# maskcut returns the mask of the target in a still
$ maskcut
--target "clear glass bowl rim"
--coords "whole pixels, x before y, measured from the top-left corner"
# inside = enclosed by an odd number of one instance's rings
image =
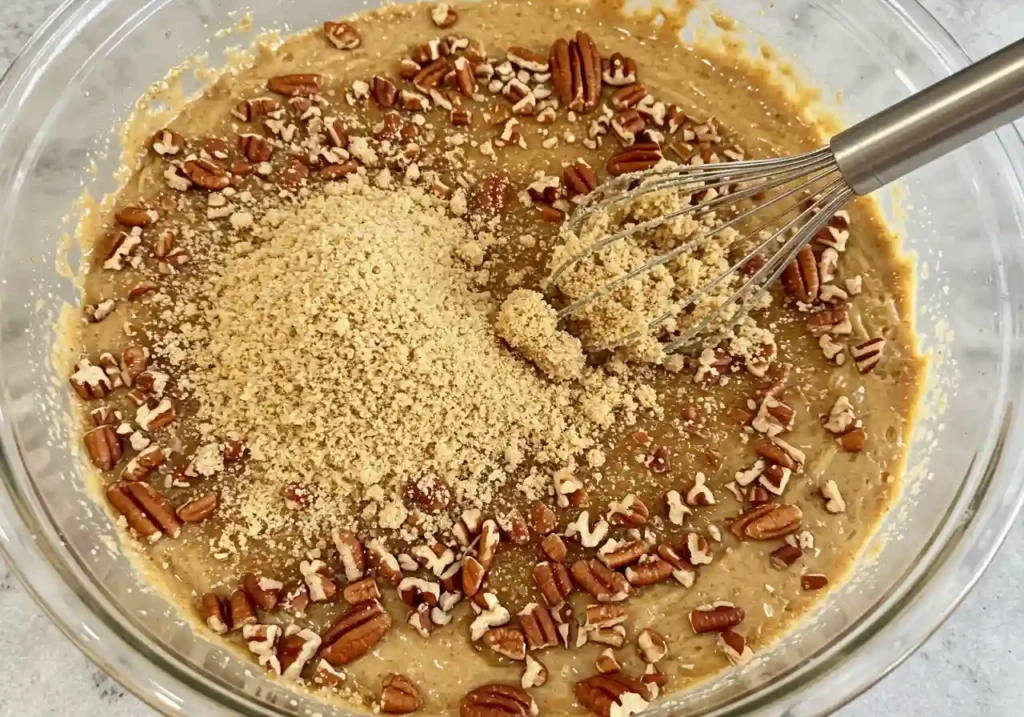
[[[851,630],[813,660],[747,698],[710,713],[718,717],[760,714],[827,714],[856,697],[895,668],[929,638],[972,589],[997,552],[1024,503],[1024,476],[1021,449],[1002,450],[1006,446],[1024,446],[1024,429],[1005,393],[1003,431],[987,465],[979,469],[983,480],[973,495],[959,495],[953,506],[964,518],[946,527],[898,590],[887,596],[869,620]],[[167,714],[274,714],[207,675],[183,667],[174,657],[140,633],[117,622],[83,589],[51,544],[40,538],[38,521],[23,482],[23,468],[10,427],[0,411],[0,518],[0,551],[24,587],[62,632],[94,663],[154,709]],[[17,110],[18,98],[31,92],[41,74],[36,61],[61,44],[64,30],[90,14],[90,9],[107,0],[66,0],[37,30],[0,79],[0,138],[6,113]],[[878,0],[880,6],[902,25],[951,73],[971,60],[945,28],[915,0]],[[998,140],[1013,171],[1019,214],[1024,213],[1024,140],[1012,126],[999,131]],[[841,688],[828,678],[841,669]]]

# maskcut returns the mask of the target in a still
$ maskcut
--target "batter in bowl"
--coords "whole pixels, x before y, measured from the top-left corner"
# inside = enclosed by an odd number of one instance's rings
[[[832,219],[764,307],[723,342],[688,357],[663,355],[656,336],[605,354],[585,355],[581,345],[621,330],[681,287],[729,261],[730,236],[694,260],[675,264],[565,328],[534,290],[568,246],[594,239],[559,232],[573,205],[607,178],[668,162],[725,162],[799,152],[821,144],[825,130],[759,66],[728,54],[681,45],[675,15],[628,17],[612,4],[495,2],[407,6],[336,21],[262,49],[250,67],[226,73],[140,148],[130,177],[93,239],[83,321],[73,337],[71,381],[85,408],[84,443],[104,497],[148,574],[212,636],[245,651],[274,677],[363,709],[431,714],[626,714],[756,656],[840,582],[895,497],[923,374],[910,320],[910,274],[873,202],[861,198]],[[628,251],[663,249],[695,229],[680,225]],[[609,253],[576,280],[611,272],[629,259]],[[662,205],[633,206],[633,220]],[[580,290],[567,281],[557,302]]]

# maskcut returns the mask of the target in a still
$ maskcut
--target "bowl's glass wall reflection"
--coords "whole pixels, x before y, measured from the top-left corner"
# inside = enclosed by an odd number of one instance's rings
[[[8,79],[0,119],[0,180],[7,189],[0,212],[3,432],[8,492],[2,497],[4,543],[28,581],[76,639],[109,669],[166,710],[190,714],[213,713],[212,699],[245,713],[323,711],[322,707],[263,680],[260,670],[191,632],[165,601],[142,585],[118,551],[108,517],[84,494],[67,426],[68,392],[51,371],[52,323],[63,301],[74,302],[74,283],[58,269],[58,240],[74,223],[61,223],[86,185],[95,196],[115,189],[111,176],[119,158],[111,128],[117,126],[149,84],[193,54],[219,58],[226,47],[248,41],[246,35],[212,39],[211,30],[238,22],[231,3],[199,0],[150,2],[131,10],[122,2],[88,0],[63,13],[47,42],[37,44],[30,69],[17,63]],[[986,466],[1003,433],[1015,437],[1020,428],[1005,397],[1019,389],[1019,367],[1013,338],[1020,318],[1022,278],[1018,186],[1000,143],[990,138],[917,174],[906,182],[903,210],[894,215],[919,266],[918,326],[933,357],[933,388],[925,421],[916,439],[906,496],[874,543],[872,557],[810,624],[749,668],[680,698],[688,713],[703,713],[744,702],[748,715],[767,703],[799,705],[794,714],[834,704],[879,675],[886,665],[871,664],[878,627],[896,617],[899,602],[915,602],[918,583],[942,566],[937,561],[961,550],[956,541],[969,522],[1019,500],[1019,485],[1004,474],[986,475]],[[879,2],[838,3],[777,0],[771,4],[732,0],[720,4],[754,36],[763,36],[818,85],[843,91],[842,112],[851,120],[864,116],[941,77],[945,60],[907,29],[913,21]],[[295,2],[251,0],[257,26],[307,27],[362,7],[356,0]],[[984,551],[970,563],[943,567],[947,593],[931,603],[946,609],[953,600],[950,575],[968,583]],[[919,633],[895,630],[890,640],[916,642]],[[992,538],[999,539],[1007,521],[1005,512],[992,525]],[[859,654],[841,674],[834,669],[843,655]],[[678,704],[662,713],[679,714]],[[86,171],[93,159],[99,172]]]

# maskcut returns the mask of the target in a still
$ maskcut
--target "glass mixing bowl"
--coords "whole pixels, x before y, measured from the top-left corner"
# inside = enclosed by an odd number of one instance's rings
[[[241,18],[235,3],[216,0],[80,0],[66,3],[40,30],[0,83],[0,219],[0,430],[3,490],[0,494],[0,544],[25,585],[64,632],[101,667],[151,705],[169,714],[310,714],[332,710],[269,681],[256,666],[192,632],[162,597],[146,588],[117,549],[109,518],[85,494],[66,418],[70,407],[65,378],[53,375],[50,358],[54,319],[62,302],[75,302],[74,284],[60,262],[63,235],[74,227],[74,203],[85,185],[95,196],[115,189],[116,129],[149,84],[190,56],[204,52],[215,58],[240,38],[213,34]],[[932,375],[925,413],[914,442],[904,497],[886,520],[851,582],[838,590],[812,620],[750,665],[652,710],[652,714],[730,715],[803,715],[827,713],[869,686],[917,647],[957,605],[992,557],[1022,503],[1021,454],[1024,435],[1017,399],[1024,394],[1024,244],[1022,234],[1024,147],[1013,129],[1006,129],[917,173],[882,197],[918,265],[917,318],[924,348],[932,358]],[[850,121],[865,116],[961,67],[968,59],[936,22],[912,0],[725,0],[721,9],[740,19],[753,44],[760,36],[817,85],[842,92],[840,112]],[[362,7],[358,0],[248,0],[258,26],[306,27]]]

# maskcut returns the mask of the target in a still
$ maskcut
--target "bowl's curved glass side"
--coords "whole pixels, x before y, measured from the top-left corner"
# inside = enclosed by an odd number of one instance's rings
[[[268,681],[250,663],[192,633],[163,599],[142,585],[119,552],[106,514],[84,494],[61,414],[69,410],[66,386],[51,375],[49,326],[63,301],[74,301],[74,284],[56,271],[57,215],[68,212],[85,184],[95,193],[112,190],[118,152],[103,154],[114,128],[150,83],[192,54],[207,51],[215,58],[240,38],[213,38],[211,30],[238,21],[213,0],[155,1],[133,8],[114,0],[84,0],[62,13],[12,68],[0,91],[0,179],[9,190],[0,203],[0,389],[3,395],[0,435],[4,453],[0,542],[33,592],[63,629],[104,668],[157,708],[169,713],[310,713],[324,707]],[[915,175],[907,183],[906,236],[919,262],[919,326],[936,355],[936,395],[948,404],[916,438],[915,455],[931,454],[925,468],[907,485],[911,500],[891,515],[876,542],[874,556],[807,628],[796,632],[751,667],[697,689],[659,711],[690,714],[821,713],[863,689],[928,635],[985,565],[1020,504],[1021,483],[1013,474],[1024,437],[1012,398],[1021,392],[1020,326],[1024,309],[1024,247],[1018,208],[1024,205],[1006,152],[1019,166],[1024,150],[1012,132],[1000,143],[990,138]],[[965,59],[923,11],[908,3],[811,3],[777,0],[773,10],[750,15],[748,0],[727,0],[721,4],[799,66],[812,69],[816,83],[845,89],[845,109],[860,117],[931,82]],[[249,4],[258,23],[304,27],[361,7],[355,0],[340,3],[255,0]],[[935,329],[941,315],[958,334],[951,343]],[[91,158],[98,164],[94,176],[85,171]]]

